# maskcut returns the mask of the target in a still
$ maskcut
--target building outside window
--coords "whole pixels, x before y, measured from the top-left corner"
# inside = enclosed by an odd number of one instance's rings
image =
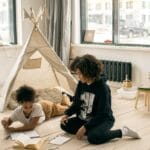
[[[16,11],[15,6],[15,0],[0,0],[0,40],[1,44],[7,43],[8,44],[15,44],[17,43],[16,30],[16,16],[15,9]]]
[[[89,43],[115,44],[122,45],[120,44],[127,45],[133,45],[150,46],[150,22],[149,18],[150,14],[150,7],[149,9],[150,0],[96,0],[81,0],[81,37],[82,43],[83,43],[88,41],[84,41],[87,31],[89,34],[89,31],[95,31],[90,33],[95,34],[93,35],[93,39],[90,39]]]
[[[143,1],[142,4],[143,9],[147,8],[146,7],[146,3],[147,2]]]

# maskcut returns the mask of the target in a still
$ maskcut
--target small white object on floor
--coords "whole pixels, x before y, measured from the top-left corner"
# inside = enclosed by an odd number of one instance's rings
[[[58,136],[57,136],[49,141],[49,143],[57,145],[61,145],[70,140],[72,138],[68,137],[64,136],[65,135],[60,135]]]

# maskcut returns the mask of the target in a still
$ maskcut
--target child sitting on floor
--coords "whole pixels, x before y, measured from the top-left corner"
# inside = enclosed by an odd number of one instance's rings
[[[4,118],[1,122],[3,126],[8,132],[25,131],[31,130],[35,128],[38,124],[44,122],[42,121],[47,120],[54,116],[63,115],[65,110],[70,106],[70,102],[69,98],[65,95],[63,95],[61,103],[55,103],[50,101],[44,100],[38,101],[40,102],[35,102],[36,93],[34,89],[31,87],[24,85],[25,86],[21,86],[16,92],[16,99],[18,104],[20,104],[21,105],[17,107],[8,118]],[[24,124],[20,127],[12,127],[11,124],[16,121],[18,121]]]

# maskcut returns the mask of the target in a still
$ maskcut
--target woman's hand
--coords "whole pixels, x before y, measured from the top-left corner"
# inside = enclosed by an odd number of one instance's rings
[[[68,117],[69,119],[68,115],[64,115],[61,119],[61,124],[65,125],[68,121]]]
[[[86,128],[83,126],[79,128],[76,134],[77,138],[77,139],[81,140],[82,139],[86,132]]]

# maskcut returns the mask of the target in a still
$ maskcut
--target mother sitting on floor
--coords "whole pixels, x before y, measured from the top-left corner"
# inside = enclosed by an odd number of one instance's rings
[[[74,98],[72,105],[65,111],[65,115],[62,117],[61,122],[61,128],[65,131],[72,134],[75,134],[78,139],[82,139],[84,135],[87,135],[87,138],[90,143],[95,144],[100,144],[108,141],[115,138],[120,138],[124,136],[128,136],[134,138],[140,138],[138,134],[127,127],[123,127],[122,129],[112,130],[111,129],[113,126],[115,121],[111,107],[111,92],[109,87],[104,79],[105,78],[100,78],[101,72],[102,72],[101,65],[100,61],[95,58],[94,56],[90,55],[83,55],[85,56],[75,58],[71,65],[71,70],[75,72],[77,75],[79,79]],[[74,114],[76,114],[76,116],[70,117]]]

